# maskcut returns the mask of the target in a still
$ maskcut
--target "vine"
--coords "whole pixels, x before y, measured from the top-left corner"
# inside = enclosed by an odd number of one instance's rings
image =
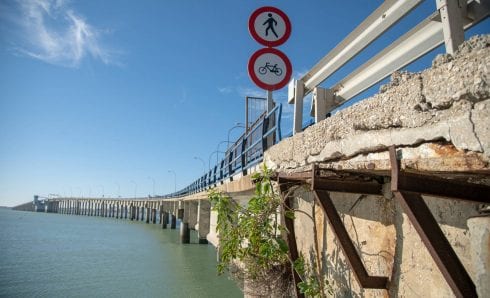
[[[303,281],[297,284],[301,292],[310,297],[325,297],[325,292],[331,293],[331,286],[322,278],[319,261],[318,244],[316,243],[314,248],[317,258],[311,267],[302,256],[296,260],[291,260],[288,253],[289,249],[287,244],[283,237],[287,232],[286,228],[277,220],[278,213],[282,211],[285,217],[294,218],[294,213],[300,211],[287,209],[279,195],[275,193],[271,179],[272,172],[264,166],[261,172],[251,176],[255,184],[255,195],[249,200],[247,205],[242,205],[223,193],[213,189],[209,191],[208,196],[212,204],[213,210],[217,212],[217,230],[220,240],[219,248],[220,258],[217,268],[220,275],[228,269],[237,280],[247,280],[253,284],[254,291],[260,291],[265,295],[270,295],[270,291],[279,290],[283,292],[290,291],[291,269],[296,271]],[[314,228],[315,239],[317,243],[316,229]],[[309,219],[315,220],[308,215]]]

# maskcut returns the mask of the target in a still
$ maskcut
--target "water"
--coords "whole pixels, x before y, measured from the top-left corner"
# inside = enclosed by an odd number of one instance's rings
[[[235,284],[225,276],[216,276],[216,251],[211,245],[188,244],[180,245],[178,230],[163,230],[157,225],[119,219],[13,211],[6,209],[0,209],[0,297],[240,297],[244,297]],[[195,236],[190,242],[198,242]]]

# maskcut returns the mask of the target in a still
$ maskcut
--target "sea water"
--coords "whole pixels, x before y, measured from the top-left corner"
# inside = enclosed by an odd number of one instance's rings
[[[0,208],[0,297],[244,297],[236,284],[225,276],[218,276],[216,272],[216,252],[212,245],[197,244],[197,238],[191,239],[192,244],[180,244],[178,230],[162,229],[160,225],[122,219],[15,211]]]

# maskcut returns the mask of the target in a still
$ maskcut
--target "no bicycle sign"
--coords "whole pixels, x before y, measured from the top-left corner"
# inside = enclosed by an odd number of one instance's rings
[[[283,87],[288,83],[292,73],[292,67],[290,61],[284,53],[274,48],[264,48],[255,52],[249,60],[248,67],[248,71],[251,78],[254,83],[261,88],[270,91],[277,90]]]

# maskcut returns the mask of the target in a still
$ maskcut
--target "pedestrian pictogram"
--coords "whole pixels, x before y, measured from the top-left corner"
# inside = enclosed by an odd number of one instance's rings
[[[274,48],[263,48],[254,53],[251,57],[248,64],[248,72],[253,82],[261,88],[270,91],[277,90],[285,86],[290,80],[292,72],[292,67],[290,61],[284,53]]]
[[[289,37],[291,33],[291,25],[289,19],[286,14],[277,8],[268,6],[266,7],[261,7],[253,12],[249,19],[249,30],[253,38],[258,42],[267,47],[275,47],[284,43]]]

